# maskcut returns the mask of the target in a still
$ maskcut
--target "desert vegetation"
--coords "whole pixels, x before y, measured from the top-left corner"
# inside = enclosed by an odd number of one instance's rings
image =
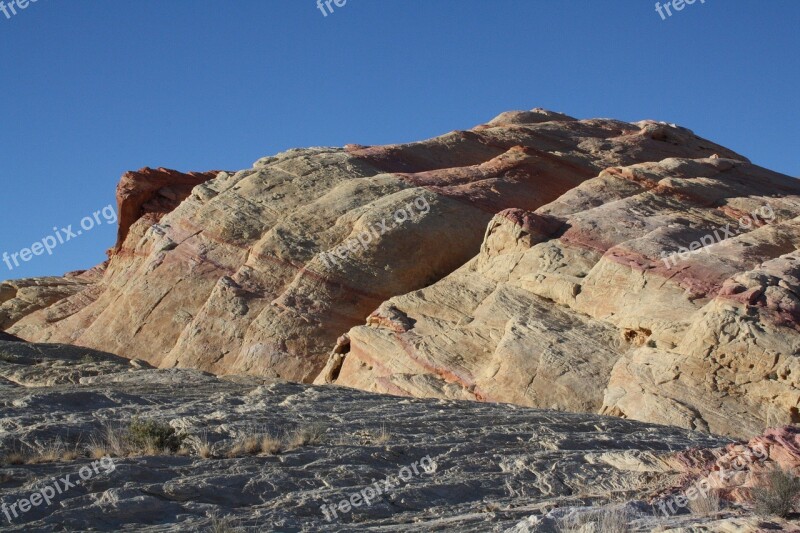
[[[626,533],[630,531],[629,524],[632,518],[626,509],[618,507],[583,513],[570,515],[562,518],[557,527],[558,533],[583,533],[587,532],[606,533]]]
[[[248,429],[235,437],[211,444],[207,431],[197,435],[192,435],[178,431],[166,422],[153,419],[134,417],[126,424],[110,424],[93,434],[81,445],[81,439],[70,445],[59,438],[38,446],[23,446],[17,443],[4,453],[0,453],[0,465],[34,464],[72,461],[84,457],[96,459],[108,456],[117,458],[143,456],[168,455],[194,455],[202,459],[233,458],[255,455],[271,456],[306,446],[316,446],[325,442],[326,425],[318,423],[304,425],[285,431],[279,436],[265,429]],[[388,441],[388,433],[383,429],[376,432],[376,440],[382,442]]]
[[[690,499],[688,505],[690,511],[694,514],[704,516],[712,515],[720,511],[720,500],[719,496],[716,492],[702,493],[701,491],[695,499]]]
[[[785,517],[792,513],[800,495],[800,478],[789,471],[777,468],[763,475],[758,484],[752,491],[754,509],[759,515]]]

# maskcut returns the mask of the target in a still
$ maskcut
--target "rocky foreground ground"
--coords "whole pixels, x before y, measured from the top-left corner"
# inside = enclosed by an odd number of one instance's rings
[[[303,385],[256,377],[218,377],[195,370],[150,368],[147,364],[84,348],[0,341],[0,456],[0,500],[4,505],[0,531],[474,531],[546,532],[590,530],[597,517],[624,517],[631,531],[733,531],[800,530],[790,521],[756,518],[736,494],[747,481],[718,486],[724,498],[720,510],[704,516],[684,509],[668,517],[658,510],[659,498],[678,493],[709,472],[708,465],[732,447],[731,440],[697,432],[598,415],[568,413],[507,405],[436,399],[414,399],[380,395],[340,387]],[[125,457],[105,456],[113,449],[104,438],[110,428],[129,425],[132,419],[167,422],[183,442],[174,450],[148,450]],[[800,459],[800,435],[788,429],[753,440],[766,448],[767,462],[791,463]],[[64,491],[24,512],[12,505],[55,482]],[[273,436],[270,449],[242,445],[252,436]],[[365,495],[358,506],[343,512],[341,502],[355,494]],[[337,505],[336,517],[322,511],[322,505]]]

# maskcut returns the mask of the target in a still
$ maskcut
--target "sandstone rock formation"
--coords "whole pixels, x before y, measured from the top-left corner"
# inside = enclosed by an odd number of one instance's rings
[[[85,279],[79,276],[71,277],[62,277],[31,278],[9,281],[0,283],[0,329],[6,328],[16,323],[22,318],[38,311],[45,310],[54,304],[67,298],[82,292],[92,284],[92,280]]]
[[[337,387],[318,387],[243,376],[219,378],[193,370],[134,368],[105,353],[78,356],[79,348],[0,342],[0,421],[0,499],[10,515],[0,514],[2,531],[321,531],[344,532],[502,531],[551,533],[572,518],[607,512],[623,512],[631,531],[728,531],[749,532],[797,528],[789,521],[755,518],[747,505],[723,502],[721,510],[707,517],[682,511],[671,517],[660,516],[653,499],[681,488],[729,450],[744,446],[705,434],[605,416],[528,409],[501,404],[397,398]],[[96,448],[94,437],[135,418],[164,421],[185,437],[186,452],[110,458],[114,467],[92,470],[85,450]],[[324,428],[317,443],[289,448],[276,455],[249,453],[232,456],[216,452],[257,430],[279,436],[316,424]],[[758,443],[767,447],[767,463],[797,466],[797,432],[787,428],[766,434]],[[381,482],[382,495],[328,521],[320,506],[337,504],[388,476],[391,489]],[[67,475],[74,486],[59,483],[60,493],[22,513],[12,505]],[[79,456],[7,464],[8,453],[32,454],[51,449],[54,442]],[[402,469],[426,457],[431,469],[409,477]],[[53,369],[69,367],[75,375],[69,382],[52,383]],[[203,457],[197,452],[205,442],[213,451]],[[742,488],[728,485],[726,494]]]
[[[0,292],[0,327],[28,341],[74,344],[145,360],[158,368],[190,367],[219,374],[245,373],[307,382],[332,383],[404,395],[514,402],[523,405],[608,414],[739,436],[756,434],[766,425],[799,421],[797,261],[799,188],[794,179],[752,165],[743,157],[675,125],[649,121],[630,123],[607,119],[577,120],[565,115],[539,109],[504,113],[488,123],[418,143],[295,150],[257,161],[252,169],[210,175],[146,169],[125,176],[119,188],[120,240],[105,265],[68,279],[9,281]]]
[[[119,252],[133,225],[141,219],[144,227],[139,232],[140,234],[174,209],[191,194],[192,188],[214,178],[218,172],[186,173],[164,168],[153,169],[146,167],[136,171],[128,172],[123,175],[117,187],[118,236],[114,251]]]
[[[411,395],[477,399],[609,414],[732,435],[754,435],[770,424],[799,422],[800,396],[798,269],[800,237],[800,182],[741,161],[721,158],[694,159],[670,158],[662,161],[608,169],[534,212],[506,209],[491,221],[479,256],[432,287],[390,299],[363,325],[348,332],[350,350],[331,381],[368,390]],[[398,329],[384,325],[385,308],[414,326]],[[661,254],[683,247],[695,250],[676,259]]]
[[[186,366],[222,373],[245,372],[311,382],[319,373],[335,340],[390,297],[427,287],[470,260],[479,250],[487,224],[497,212],[507,208],[536,209],[611,166],[661,160],[669,156],[706,157],[716,153],[743,161],[738,155],[675,126],[647,121],[636,124],[604,119],[581,120],[542,110],[506,113],[487,124],[418,143],[392,146],[299,149],[259,160],[253,168],[232,174],[225,172],[196,186],[189,197],[166,216],[163,199],[181,196],[166,193],[208,176],[145,170],[125,176],[119,190],[121,239],[100,281],[46,309],[15,317],[3,327],[27,340],[74,343],[131,357],[141,356],[159,367]],[[159,213],[158,224],[145,216],[134,223],[143,211]]]

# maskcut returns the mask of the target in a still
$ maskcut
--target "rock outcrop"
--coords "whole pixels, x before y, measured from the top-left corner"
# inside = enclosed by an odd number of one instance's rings
[[[161,168],[153,169],[146,167],[136,171],[127,172],[123,175],[117,187],[118,236],[114,251],[119,253],[133,225],[141,220],[144,227],[138,233],[143,233],[148,228],[159,221],[162,217],[172,211],[191,194],[192,188],[214,178],[218,172],[184,173],[169,169]]]
[[[717,155],[742,162],[745,158],[676,126],[648,121],[634,124],[608,119],[580,120],[539,109],[527,112],[505,113],[487,124],[421,142],[402,145],[294,150],[258,161],[252,168],[235,173],[221,172],[215,178],[196,185],[189,196],[167,214],[180,194],[163,194],[205,179],[206,175],[177,176],[167,171],[149,171],[127,176],[120,188],[120,235],[122,239],[104,271],[102,279],[44,309],[16,315],[3,327],[30,341],[73,343],[131,357],[142,357],[158,367],[191,367],[222,374],[240,372],[311,382],[324,368],[331,348],[342,334],[360,323],[387,299],[427,287],[459,268],[478,253],[488,224],[496,213],[511,208],[534,211],[610,167],[660,161],[669,157],[699,158]],[[144,212],[158,212],[157,224],[147,216],[134,220]]]
[[[71,277],[8,282],[0,286],[0,327],[28,341],[73,344],[145,360],[158,368],[189,367],[220,374],[242,373],[305,382],[332,383],[393,394],[492,401],[611,415],[745,437],[770,425],[800,422],[798,262],[800,191],[797,180],[750,164],[746,158],[677,126],[653,121],[577,120],[565,115],[539,109],[504,113],[488,123],[418,143],[295,150],[257,161],[250,170],[184,174],[161,169],[126,174],[119,188],[120,240],[104,266]]]
[[[0,329],[8,328],[23,318],[39,311],[46,310],[54,304],[82,292],[100,278],[91,279],[81,275],[72,275],[74,276],[33,278],[6,281],[0,284]]]
[[[718,158],[669,158],[659,162],[609,168],[536,211],[506,210],[493,217],[479,255],[451,275],[425,289],[390,299],[364,325],[348,331],[349,351],[329,381],[373,391],[409,395],[511,402],[524,405],[603,413],[731,435],[750,436],[768,425],[800,422],[800,336],[798,331],[800,270],[800,182],[742,161]],[[414,326],[400,329],[387,325],[387,309]]]

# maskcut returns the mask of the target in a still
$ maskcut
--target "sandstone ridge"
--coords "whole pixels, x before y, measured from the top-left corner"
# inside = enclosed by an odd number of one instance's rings
[[[485,124],[420,142],[399,145],[296,149],[266,158],[243,171],[183,174],[161,169],[126,174],[119,186],[120,240],[106,265],[71,277],[12,281],[0,286],[0,327],[27,341],[74,344],[145,360],[158,368],[189,367],[221,374],[243,373],[307,382],[332,382],[373,391],[418,396],[514,402],[523,405],[608,414],[727,434],[752,435],[769,423],[800,422],[798,380],[797,222],[800,188],[792,178],[752,165],[746,158],[678,126],[650,120],[630,123],[609,119],[580,120],[558,113],[536,109],[504,113]],[[702,241],[702,250],[671,262],[661,253],[678,251]],[[706,238],[732,225],[736,232],[712,243]],[[746,228],[738,222],[754,214]]]

